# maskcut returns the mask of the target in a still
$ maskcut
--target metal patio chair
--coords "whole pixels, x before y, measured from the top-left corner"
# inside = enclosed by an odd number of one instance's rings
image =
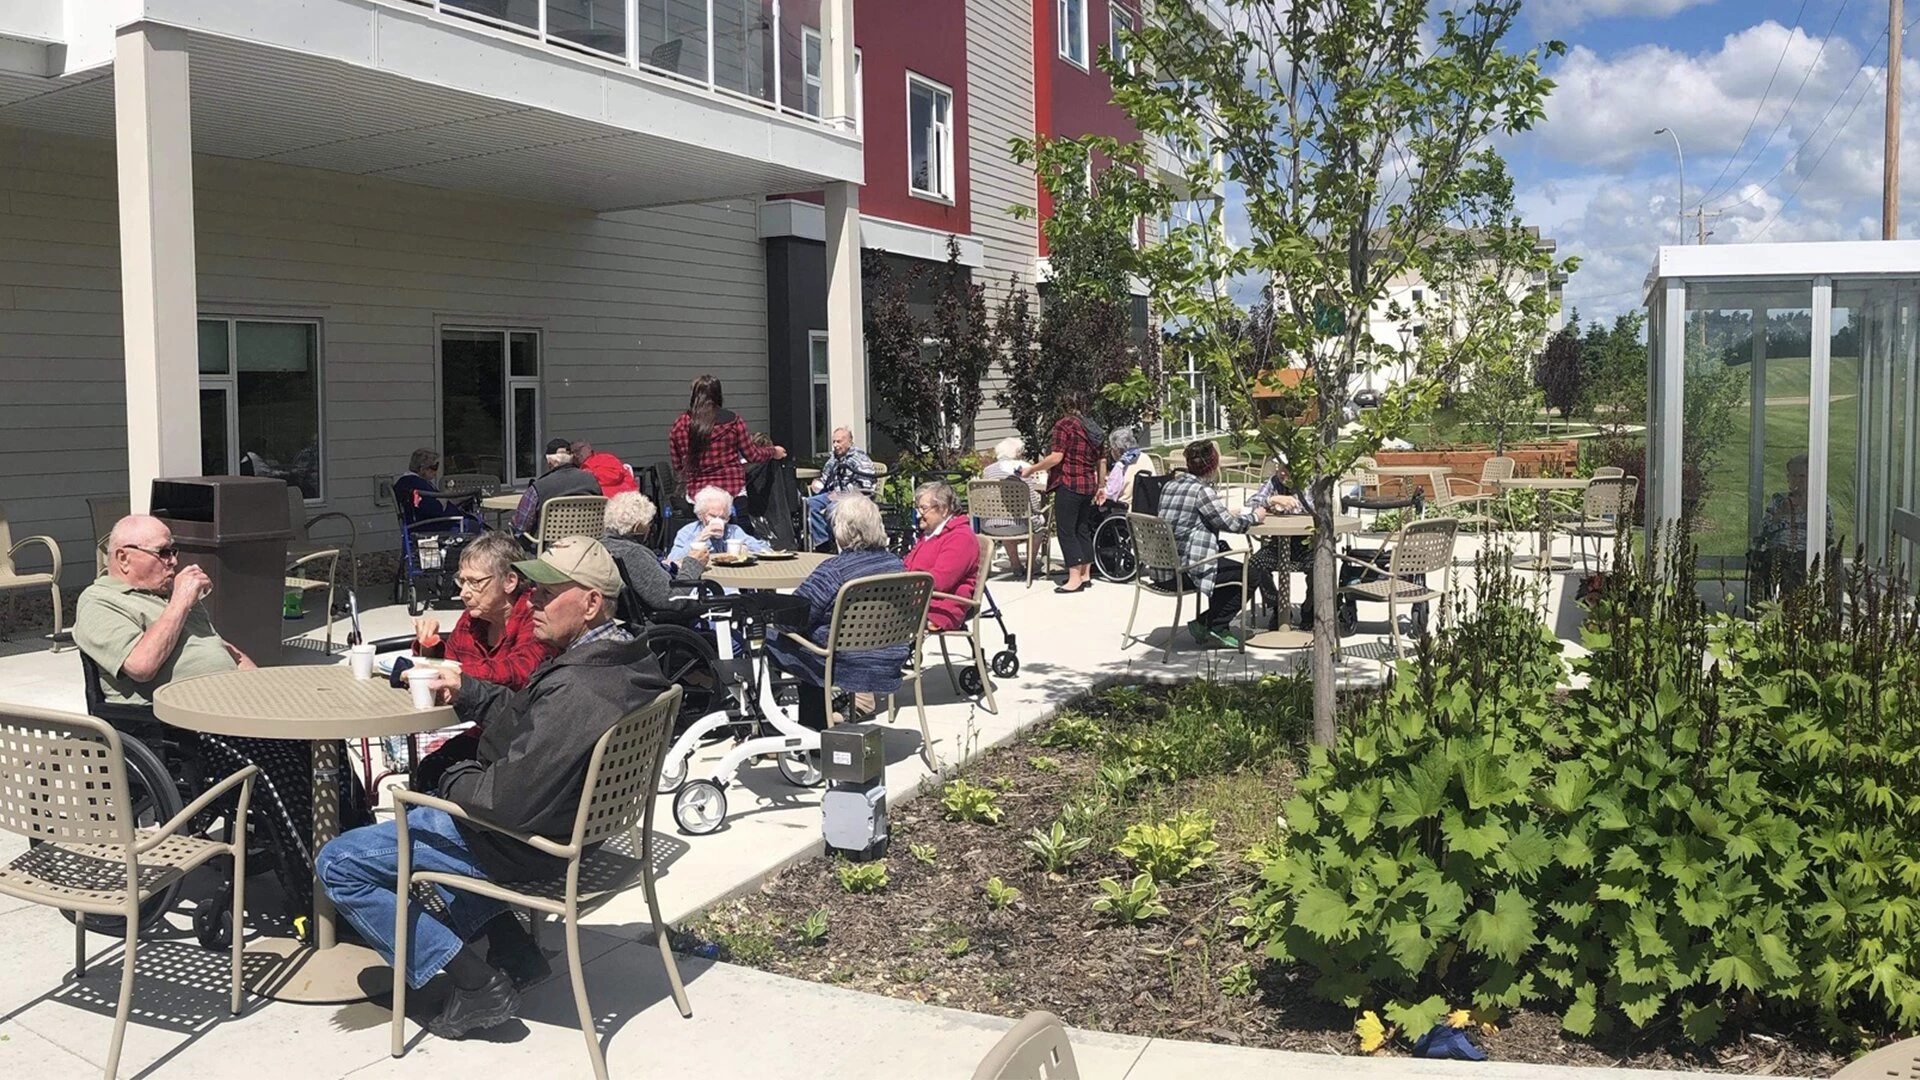
[[[1505,494],[1499,482],[1513,478],[1517,465],[1515,459],[1503,455],[1488,458],[1483,464],[1480,476],[1476,479],[1436,472],[1433,477],[1436,496],[1434,504],[1436,510],[1459,518],[1462,524],[1497,525],[1505,524],[1484,513],[1461,514],[1456,511],[1499,504]]]
[[[806,636],[789,631],[785,636],[790,643],[824,659],[822,687],[830,704],[833,698],[835,662],[840,653],[883,649],[901,645],[908,646],[908,663],[903,675],[903,684],[911,682],[923,741],[922,754],[930,770],[938,770],[924,704],[920,651],[926,632],[928,607],[934,594],[932,576],[924,571],[865,576],[845,583],[836,595],[826,646],[819,646]],[[886,695],[890,723],[898,719],[897,691]]]
[[[87,498],[92,531],[95,538],[95,551],[96,577],[103,576],[108,572],[108,546],[111,529],[122,518],[130,514],[130,499],[125,496],[103,496]]]
[[[1362,570],[1362,578],[1344,585],[1339,590],[1342,603],[1364,600],[1388,604],[1388,623],[1396,659],[1404,655],[1398,621],[1399,607],[1444,601],[1450,585],[1459,520],[1448,516],[1413,521],[1390,537],[1383,568],[1380,562],[1370,561],[1343,554],[1337,557],[1344,563]],[[1436,591],[1425,584],[1425,575],[1437,572],[1442,575],[1441,587]]]
[[[63,566],[60,547],[49,535],[33,535],[14,542],[4,506],[0,504],[0,593],[12,593],[46,588],[50,592],[52,604],[53,636],[59,640],[64,632],[64,615],[59,580]],[[18,554],[30,545],[45,548],[51,563],[51,571],[27,573],[20,571],[15,560]]]
[[[1557,535],[1564,535],[1579,541],[1583,570],[1591,572],[1591,562],[1588,556],[1590,544],[1595,558],[1599,556],[1601,541],[1618,536],[1623,516],[1631,516],[1637,495],[1638,478],[1627,476],[1594,477],[1582,491],[1578,510],[1560,514],[1554,530]]]
[[[299,486],[288,484],[289,521],[292,534],[288,546],[289,561],[285,569],[284,588],[292,592],[325,591],[326,597],[323,619],[326,625],[325,650],[331,653],[335,597],[341,558],[346,558],[349,564],[353,590],[357,588],[357,571],[352,569],[355,559],[353,552],[357,545],[357,528],[346,514],[335,512],[324,513],[308,519],[305,513],[304,496]],[[314,523],[329,519],[338,519],[347,523],[349,536],[346,546],[324,547],[312,540],[309,530]],[[324,567],[324,571],[316,575],[310,568]]]
[[[604,532],[604,516],[607,497],[594,495],[573,495],[551,498],[541,504],[535,547],[536,555],[558,540],[575,535],[597,538]]]
[[[257,766],[248,765],[221,780],[156,828],[137,828],[127,761],[119,732],[102,719],[10,705],[0,712],[0,828],[36,843],[0,871],[0,895],[76,913],[118,916],[126,926],[119,993],[104,1073],[107,1080],[115,1078],[131,1008],[143,901],[175,886],[193,869],[223,855],[233,860],[230,991],[230,1011],[241,1012],[248,809]],[[237,786],[239,790],[233,829],[223,843],[181,833],[197,816]],[[86,919],[75,918],[75,979],[86,976]]]
[[[1163,654],[1163,662],[1170,662],[1173,641],[1182,626],[1181,615],[1186,594],[1192,590],[1187,575],[1194,568],[1232,556],[1242,556],[1240,580],[1243,602],[1240,613],[1241,629],[1238,651],[1244,653],[1251,605],[1245,602],[1249,595],[1251,559],[1245,557],[1245,552],[1219,551],[1195,563],[1182,563],[1179,546],[1170,523],[1155,515],[1129,513],[1127,517],[1137,556],[1133,605],[1123,637],[1123,650],[1142,640],[1133,634],[1141,596],[1155,579],[1171,578],[1163,587],[1171,590],[1176,602],[1168,639]],[[1196,614],[1201,601],[1196,593]]]
[[[529,908],[535,913],[534,931],[536,939],[542,915],[561,919],[577,1014],[596,1078],[606,1080],[609,1075],[586,989],[578,920],[640,880],[675,1003],[684,1018],[692,1013],[661,916],[656,889],[653,841],[656,785],[679,706],[681,689],[673,686],[642,708],[630,712],[599,738],[591,754],[571,834],[566,843],[508,830],[466,812],[455,803],[402,788],[395,789],[398,858],[397,895],[409,896],[415,883],[429,883]],[[544,881],[503,883],[446,872],[413,871],[405,807],[434,807],[473,827],[504,835],[568,863],[564,872]],[[397,1058],[405,1053],[406,962],[411,904],[399,904],[396,913],[390,1053]],[[634,855],[615,851],[611,841],[625,836]]]
[[[978,535],[979,553],[976,580],[976,594],[972,599],[941,592],[931,593],[933,598],[951,600],[967,605],[969,609],[967,620],[959,629],[941,631],[927,628],[926,636],[937,640],[941,648],[943,665],[956,694],[983,694],[988,712],[997,713],[989,662],[985,651],[981,625],[984,612],[988,604],[986,586],[993,559],[994,538]],[[947,639],[950,635],[965,638],[971,650],[972,670],[979,686],[965,685],[963,677],[956,674],[947,646]]]
[[[1035,1011],[1029,1013],[1000,1039],[973,1072],[973,1080],[1078,1080],[1079,1074],[1065,1026],[1057,1016],[1047,1011]]]
[[[1834,1074],[1831,1080],[1920,1080],[1920,1038],[1906,1038],[1881,1047],[1849,1063]]]
[[[1039,526],[1034,525],[1033,488],[1022,478],[1009,478],[996,481],[976,478],[968,484],[966,512],[977,521],[994,520],[1010,520],[1025,531],[991,538],[997,541],[1022,541],[1026,542],[1026,583],[1030,588],[1034,579],[1034,564],[1040,560],[1043,574],[1051,569],[1050,516],[1043,512]]]

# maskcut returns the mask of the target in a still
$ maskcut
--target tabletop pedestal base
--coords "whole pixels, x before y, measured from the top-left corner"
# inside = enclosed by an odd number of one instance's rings
[[[1301,649],[1311,647],[1313,640],[1312,632],[1295,629],[1279,629],[1259,632],[1246,639],[1245,644],[1251,648],[1282,650]]]
[[[379,954],[364,946],[343,942],[323,951],[291,937],[265,937],[247,942],[248,956],[270,955],[278,962],[247,971],[246,984],[248,991],[274,1001],[302,1004],[341,1004],[363,1001],[388,991],[391,985],[391,967]]]
[[[1573,569],[1573,563],[1571,559],[1554,556],[1543,561],[1538,555],[1516,556],[1512,561],[1512,565],[1515,569],[1534,571],[1564,571]]]

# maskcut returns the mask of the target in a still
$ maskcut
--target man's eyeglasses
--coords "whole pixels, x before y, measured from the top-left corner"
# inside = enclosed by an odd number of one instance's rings
[[[178,548],[174,545],[168,545],[157,549],[128,544],[123,547],[144,552],[163,562],[176,560],[178,556]]]

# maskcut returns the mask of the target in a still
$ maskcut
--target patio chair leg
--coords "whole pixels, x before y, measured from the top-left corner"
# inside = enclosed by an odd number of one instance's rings
[[[673,999],[683,1018],[691,1018],[691,1009],[670,943],[666,927],[661,919],[653,869],[652,843],[649,836],[640,846],[645,866],[642,876],[642,883],[653,924],[655,937],[670,983]],[[541,916],[536,912],[533,917],[538,920]]]
[[[960,695],[961,691],[955,674],[944,633],[936,638],[942,653],[943,667],[948,678],[952,689],[956,695]]]
[[[933,748],[933,742],[924,705],[924,698],[921,678],[916,677],[914,681],[914,698],[923,740],[923,755],[930,771],[937,773],[939,768]]]
[[[397,843],[396,909],[393,962],[391,1033],[390,1053],[393,1058],[403,1057],[405,1046],[405,1031],[404,1027],[408,981],[408,917],[411,904],[411,876],[410,841],[404,808],[396,805]]]
[[[74,923],[75,937],[75,956],[73,976],[76,980],[86,977],[88,968],[86,954],[86,931],[84,918],[76,918]]]
[[[568,963],[577,1015],[586,1041],[596,1080],[608,1080],[608,1073],[586,989],[579,939],[577,913],[571,912],[563,918]]]
[[[62,598],[57,582],[50,586],[53,616],[53,635],[57,640],[64,632]]]
[[[126,935],[123,956],[123,967],[114,1025],[105,1067],[106,1080],[114,1080],[118,1073],[118,1066],[130,1010],[136,967],[136,953],[140,924],[137,904],[130,905],[126,918]]]
[[[233,878],[231,891],[232,919],[230,1010],[232,1015],[239,1015],[243,1008],[245,882],[246,868],[246,842],[242,839],[236,843],[231,868]]]
[[[1122,650],[1130,647],[1137,640],[1132,633],[1136,620],[1141,594],[1143,589],[1141,572],[1137,568],[1134,581],[1133,600],[1132,607],[1126,627],[1123,633]]]
[[[990,713],[997,715],[997,708],[992,679],[983,645],[978,636],[978,627],[971,642],[976,670],[985,694],[987,708]]]
[[[1182,626],[1180,617],[1182,613],[1184,600],[1184,591],[1176,585],[1176,605],[1170,632],[1163,652],[1163,663],[1170,663],[1173,642]]]

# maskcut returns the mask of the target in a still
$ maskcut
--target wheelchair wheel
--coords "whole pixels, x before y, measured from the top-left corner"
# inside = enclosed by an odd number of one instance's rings
[[[819,767],[819,751],[792,751],[778,755],[777,766],[784,779],[796,786],[806,788],[817,787],[824,783],[824,776]]]
[[[1020,661],[1017,654],[1011,650],[1002,650],[993,656],[990,666],[992,673],[999,678],[1008,679],[1016,677],[1020,668]]]
[[[1105,581],[1118,583],[1132,581],[1137,563],[1129,526],[1124,516],[1116,514],[1103,519],[1095,529],[1093,541],[1094,551],[1093,567],[1095,574]]]
[[[686,627],[668,623],[657,623],[643,630],[643,640],[658,662],[668,682],[682,687],[682,700],[673,731],[676,736],[702,717],[714,711],[724,692],[724,684],[719,667],[717,653],[710,638]]]
[[[122,744],[128,771],[128,792],[134,824],[138,827],[158,826],[172,819],[185,805],[173,776],[154,752],[138,738],[122,734]],[[142,934],[150,933],[160,926],[178,898],[180,883],[176,881],[151,897],[139,907]],[[125,918],[120,916],[62,911],[70,922],[82,920],[87,931],[109,936],[125,936]],[[30,846],[38,846],[40,842],[34,840]]]
[[[233,891],[230,883],[215,896],[197,906],[192,917],[193,928],[199,944],[207,950],[223,950],[231,947],[232,935],[231,907]]]
[[[406,600],[407,610],[410,617],[419,617],[426,612],[428,605],[417,582],[410,578],[406,585]]]
[[[724,821],[727,809],[727,802],[724,789],[712,779],[701,778],[683,785],[675,797],[672,809],[676,823],[682,831],[691,835],[707,835],[717,830]]]
[[[978,698],[984,695],[984,687],[978,669],[971,665],[959,670],[957,680],[961,691],[969,696]]]

